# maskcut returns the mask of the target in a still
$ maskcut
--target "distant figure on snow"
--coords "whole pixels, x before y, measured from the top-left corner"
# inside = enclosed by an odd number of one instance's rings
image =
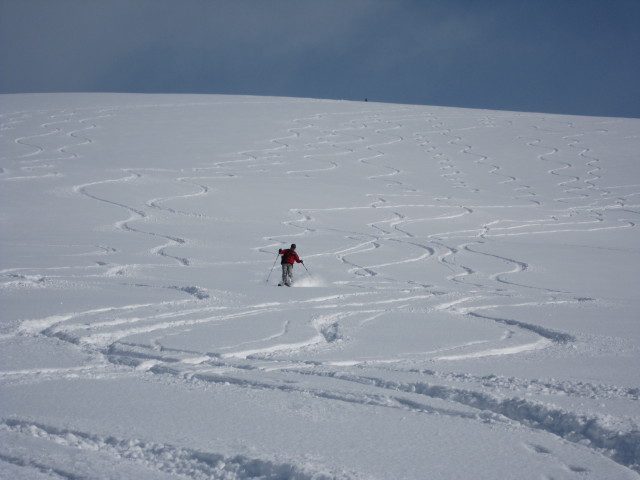
[[[299,257],[296,251],[296,245],[292,243],[289,249],[279,249],[279,252],[282,256],[281,262],[282,268],[282,281],[279,286],[285,285],[287,286],[291,286],[293,279],[293,267],[294,263],[304,263]]]

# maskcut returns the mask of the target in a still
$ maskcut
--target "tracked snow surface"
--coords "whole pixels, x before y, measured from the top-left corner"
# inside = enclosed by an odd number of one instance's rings
[[[88,94],[1,95],[0,206],[0,478],[15,479],[640,479],[640,120],[320,100],[229,96]],[[280,272],[277,251],[295,242],[306,267],[295,265],[295,288],[277,288]]]

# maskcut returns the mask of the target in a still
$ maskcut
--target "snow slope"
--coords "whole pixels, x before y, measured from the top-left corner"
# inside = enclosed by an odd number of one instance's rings
[[[225,96],[48,94],[1,96],[0,209],[0,477],[16,479],[74,478],[313,479],[439,479],[554,478],[631,479],[640,477],[640,297],[640,163],[640,120],[599,118],[318,100]],[[297,264],[295,288],[280,288],[277,250],[295,242],[306,267]]]

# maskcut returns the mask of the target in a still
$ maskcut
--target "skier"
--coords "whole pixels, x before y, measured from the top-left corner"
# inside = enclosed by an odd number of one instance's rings
[[[285,285],[287,286],[291,286],[293,278],[292,274],[293,272],[293,267],[294,263],[304,263],[299,257],[296,251],[296,245],[292,243],[289,249],[279,249],[279,254],[283,255],[282,256],[281,262],[282,270],[282,281],[279,286]]]

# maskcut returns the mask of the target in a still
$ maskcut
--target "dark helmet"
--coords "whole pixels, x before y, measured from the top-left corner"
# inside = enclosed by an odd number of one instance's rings
[[[290,250],[291,249],[296,249],[296,244],[291,244]]]

